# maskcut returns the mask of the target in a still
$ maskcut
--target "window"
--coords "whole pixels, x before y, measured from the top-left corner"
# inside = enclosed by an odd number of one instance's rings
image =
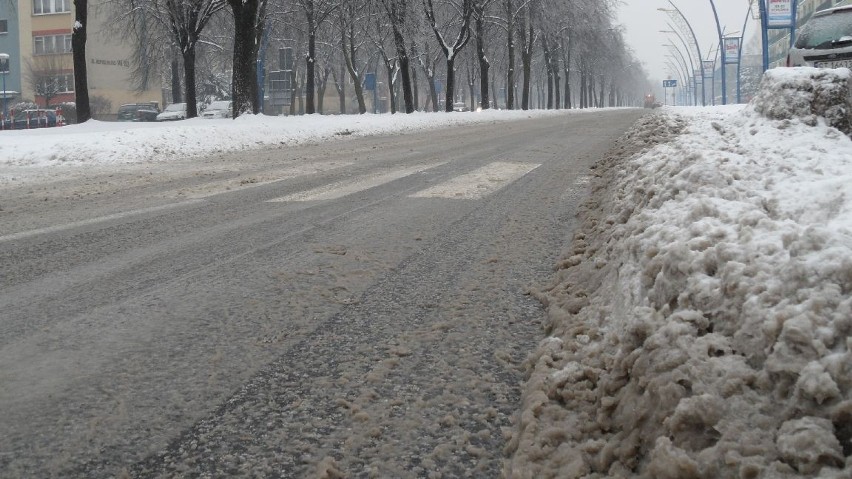
[[[74,80],[73,73],[65,73],[53,76],[45,77],[39,80],[36,93],[41,96],[54,96],[58,94],[69,93],[74,92]]]
[[[33,51],[34,55],[62,54],[64,53],[72,53],[72,34],[62,34],[60,35],[39,36],[33,37]]]
[[[33,14],[38,15],[70,12],[71,0],[33,0]]]
[[[0,34],[4,34],[8,33],[8,20],[4,19],[0,19]]]

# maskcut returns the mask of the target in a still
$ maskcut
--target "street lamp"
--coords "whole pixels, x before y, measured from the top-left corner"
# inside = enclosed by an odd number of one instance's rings
[[[695,77],[695,71],[694,62],[688,45],[684,38],[669,24],[667,25],[673,30],[660,30],[660,33],[664,33],[668,34],[671,33],[676,35],[683,45],[686,51],[689,60],[690,72],[692,76],[692,81],[691,85],[694,98],[693,99],[693,104],[697,106],[698,105],[697,96],[697,81]],[[700,58],[699,60],[699,69],[700,67]]]
[[[9,72],[9,63],[10,55],[5,53],[0,53],[0,75],[2,75],[3,99],[3,114],[2,118],[4,122],[7,114],[7,104],[6,81],[6,77]]]
[[[699,60],[703,58],[698,42],[697,37],[691,25],[683,14],[671,0],[669,0],[669,4],[674,8],[672,9],[658,8],[657,10],[667,13],[676,23],[678,18],[685,24],[693,39],[694,45],[698,55]],[[703,77],[702,78],[702,105],[706,107],[706,95]],[[673,14],[677,13],[677,17]]]

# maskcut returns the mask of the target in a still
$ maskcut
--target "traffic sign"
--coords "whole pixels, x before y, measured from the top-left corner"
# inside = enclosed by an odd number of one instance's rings
[[[663,80],[663,88],[673,88],[677,87],[677,80]]]

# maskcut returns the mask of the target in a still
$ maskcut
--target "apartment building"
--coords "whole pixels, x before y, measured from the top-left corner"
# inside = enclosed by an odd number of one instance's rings
[[[25,100],[33,101],[43,107],[57,105],[64,102],[73,102],[75,98],[71,41],[72,29],[75,20],[73,0],[0,0],[0,53],[10,54],[9,72],[6,76],[6,95],[10,104]],[[145,101],[162,102],[163,93],[157,82],[149,90],[138,92],[134,90],[132,81],[131,46],[112,30],[105,0],[90,0],[87,51],[87,69],[90,98],[102,105],[108,105],[101,114],[106,118],[115,113],[121,104]]]

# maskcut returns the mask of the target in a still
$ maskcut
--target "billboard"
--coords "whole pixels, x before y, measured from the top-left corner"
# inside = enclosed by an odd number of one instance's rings
[[[714,75],[715,65],[715,61],[711,60],[702,61],[702,67],[704,78],[712,78]]]
[[[724,50],[725,52],[725,64],[734,64],[738,63],[739,56],[740,42],[740,37],[727,37],[723,39]]]
[[[793,0],[767,0],[767,23],[770,28],[792,28],[793,10]]]

